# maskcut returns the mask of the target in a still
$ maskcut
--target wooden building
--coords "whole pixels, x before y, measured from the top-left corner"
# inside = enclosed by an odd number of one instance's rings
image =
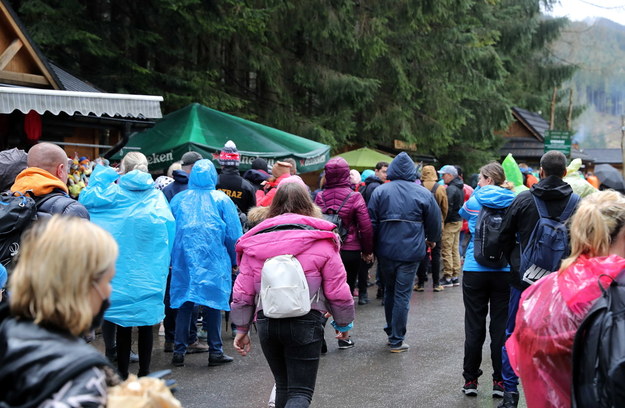
[[[29,36],[16,14],[5,1],[0,1],[0,150],[13,147],[26,149],[40,141],[50,141],[62,146],[69,156],[86,156],[92,159],[111,149],[114,145],[125,140],[134,132],[153,126],[154,120],[163,117],[160,108],[161,96],[118,94],[106,93],[95,86],[79,79],[47,60]]]

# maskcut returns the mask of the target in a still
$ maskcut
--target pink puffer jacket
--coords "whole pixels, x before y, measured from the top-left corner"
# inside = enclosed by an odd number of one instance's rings
[[[324,189],[315,198],[315,203],[324,211],[328,208],[338,209],[345,199],[345,203],[339,213],[344,226],[348,228],[348,234],[341,246],[341,250],[350,250],[361,251],[365,254],[371,254],[373,251],[373,230],[370,218],[366,204],[361,194],[352,190],[349,182],[350,169],[348,164],[341,156],[330,160],[325,166],[325,173],[326,183]],[[346,198],[351,192],[351,196]]]
[[[238,330],[247,331],[256,311],[256,296],[260,290],[261,280],[261,270],[266,259],[279,255],[290,254],[295,256],[301,264],[308,281],[311,299],[321,286],[323,295],[320,301],[313,302],[312,309],[330,312],[338,325],[345,326],[352,322],[355,315],[353,298],[346,282],[346,273],[338,251],[338,243],[333,224],[321,219],[294,214],[284,214],[264,221],[243,235],[236,244],[237,260],[239,271],[233,290],[233,300],[231,304],[231,317]],[[283,224],[304,224],[317,228],[313,230],[284,230],[258,234],[256,233],[267,228]]]

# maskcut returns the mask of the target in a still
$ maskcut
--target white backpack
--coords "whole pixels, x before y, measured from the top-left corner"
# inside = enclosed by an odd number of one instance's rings
[[[303,316],[311,310],[311,302],[308,284],[302,266],[295,256],[291,255],[280,255],[266,259],[261,272],[261,285],[259,297],[259,306],[262,305],[263,314],[267,317],[272,318],[283,318]]]

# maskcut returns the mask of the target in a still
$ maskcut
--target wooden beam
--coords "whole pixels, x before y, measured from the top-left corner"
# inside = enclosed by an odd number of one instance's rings
[[[50,83],[45,76],[22,73],[18,73],[9,71],[0,71],[0,80],[4,80],[12,84],[29,86],[36,85],[45,85],[50,86]]]
[[[20,39],[14,39],[4,52],[0,56],[0,71],[5,69],[9,63],[19,51],[22,48],[23,44]]]

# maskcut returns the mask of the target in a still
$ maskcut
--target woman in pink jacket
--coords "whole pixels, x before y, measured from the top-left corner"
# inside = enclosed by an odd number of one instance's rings
[[[251,346],[248,330],[256,312],[258,330],[261,347],[274,376],[276,384],[276,407],[292,406],[308,407],[314,391],[324,330],[322,324],[326,311],[335,318],[332,323],[339,339],[347,339],[354,319],[354,304],[346,279],[346,273],[340,258],[338,238],[334,232],[335,225],[321,219],[319,210],[312,202],[306,189],[298,183],[283,183],[279,187],[271,205],[268,218],[241,237],[236,246],[239,274],[234,284],[231,317],[238,329],[233,347],[244,357],[249,351]],[[261,285],[261,271],[266,259],[286,254],[294,255],[301,265],[308,285],[311,302],[311,311],[303,316],[283,318],[269,318],[264,315],[261,304],[257,307],[257,298]],[[295,223],[311,229],[290,229]]]
[[[572,351],[575,334],[585,316],[601,293],[598,282],[606,287],[625,267],[625,197],[613,190],[594,193],[584,198],[571,219],[570,233],[571,241],[571,256],[563,261],[559,271],[546,276],[524,291],[520,301],[516,319],[516,327],[506,346],[512,367],[522,380],[528,407],[571,407]],[[513,397],[518,400],[518,393]]]

